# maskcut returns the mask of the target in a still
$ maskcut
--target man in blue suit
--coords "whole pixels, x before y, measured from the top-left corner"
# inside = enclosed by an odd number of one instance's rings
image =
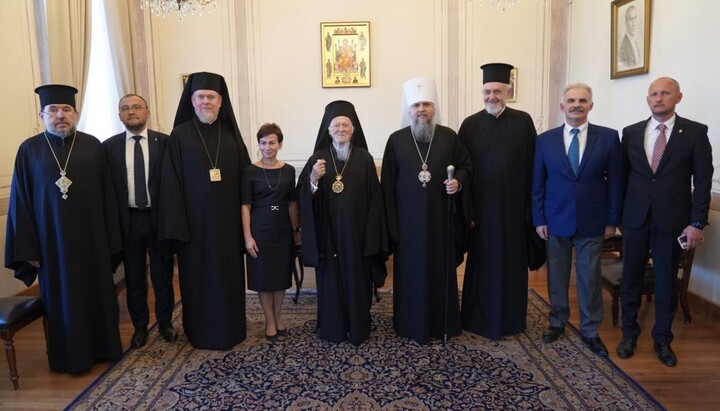
[[[176,341],[179,335],[171,323],[172,310],[174,305],[173,274],[173,261],[169,251],[162,249],[156,240],[161,162],[168,138],[165,134],[148,129],[146,125],[150,113],[146,101],[139,95],[129,94],[121,98],[119,105],[119,118],[127,130],[106,140],[103,145],[113,179],[120,215],[124,244],[124,263],[128,310],[135,330],[131,340],[131,348],[139,348],[146,344],[148,335],[149,313],[147,298],[146,256],[149,250],[150,260],[150,273],[155,296],[155,311],[161,337],[168,342]]]
[[[662,364],[671,367],[677,366],[677,359],[670,345],[673,339],[671,328],[678,305],[677,274],[681,250],[678,239],[682,234],[687,240],[687,248],[694,248],[703,242],[702,230],[706,226],[711,198],[711,189],[713,168],[711,147],[708,136],[708,126],[676,115],[675,108],[682,98],[679,83],[670,77],[661,77],[651,83],[646,100],[653,116],[623,129],[622,147],[627,177],[627,188],[623,212],[623,268],[621,288],[621,305],[623,338],[617,349],[618,356],[623,359],[630,358],[634,353],[641,329],[637,321],[649,251],[652,250],[654,272],[655,322],[652,332],[654,347]]]
[[[547,259],[548,287],[551,304],[549,319],[550,325],[543,335],[543,341],[549,343],[558,339],[563,333],[569,317],[568,291],[574,245],[581,335],[583,340],[596,355],[607,356],[609,352],[597,333],[603,315],[600,264],[603,239],[613,235],[620,221],[624,180],[621,144],[617,131],[588,123],[588,115],[593,107],[591,87],[576,82],[565,87],[560,107],[565,115],[565,124],[540,135],[536,143],[532,196],[533,221],[538,235],[547,242]]]

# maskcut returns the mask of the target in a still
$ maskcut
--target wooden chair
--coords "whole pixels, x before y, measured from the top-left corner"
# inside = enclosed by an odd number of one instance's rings
[[[611,294],[612,300],[612,320],[613,326],[617,326],[618,323],[619,311],[620,288],[622,273],[622,235],[616,235],[603,241],[603,249],[604,257],[602,260],[602,286]],[[679,300],[684,317],[684,321],[689,324],[691,320],[687,296],[687,292],[693,263],[695,250],[684,250],[681,255],[677,279],[678,285]],[[646,301],[651,302],[654,291],[654,273],[652,264],[652,260],[649,260],[642,288],[642,294],[646,296]]]
[[[35,320],[43,316],[44,311],[40,297],[28,296],[21,296],[19,297],[10,297],[0,298],[0,338],[4,339],[4,343],[10,374],[10,379],[14,385],[14,390],[18,390],[19,386],[15,350],[13,340],[14,334],[21,329]],[[47,337],[47,325],[45,322],[44,330]]]

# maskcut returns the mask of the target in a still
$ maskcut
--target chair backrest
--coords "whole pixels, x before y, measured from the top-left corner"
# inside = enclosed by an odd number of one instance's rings
[[[687,290],[689,283],[693,262],[694,260],[695,248],[687,250],[683,250],[680,259],[679,268],[679,272],[680,290]]]

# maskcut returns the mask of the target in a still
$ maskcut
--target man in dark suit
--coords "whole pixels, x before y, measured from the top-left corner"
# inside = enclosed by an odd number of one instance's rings
[[[103,143],[115,186],[123,231],[125,278],[128,308],[135,330],[131,340],[131,346],[138,349],[147,343],[149,316],[147,297],[146,256],[148,251],[150,256],[150,271],[155,297],[155,311],[161,337],[170,343],[178,338],[178,334],[171,324],[171,318],[174,301],[174,292],[172,283],[173,263],[167,252],[162,251],[156,240],[158,192],[161,164],[168,136],[146,128],[149,112],[146,101],[140,95],[128,94],[119,101],[119,118],[126,127],[126,131],[112,137]]]
[[[671,78],[663,77],[651,82],[648,93],[647,102],[653,117],[627,127],[622,132],[622,144],[627,177],[627,185],[623,213],[624,260],[621,289],[622,330],[623,338],[617,348],[617,355],[623,359],[630,358],[634,353],[640,331],[637,320],[648,256],[651,249],[655,276],[655,322],[652,332],[654,347],[660,361],[671,368],[677,365],[677,359],[670,345],[673,339],[671,328],[678,304],[677,273],[681,251],[678,239],[681,235],[687,237],[687,247],[694,248],[703,241],[702,230],[707,223],[713,166],[707,126],[675,115],[675,106],[683,99],[678,82]]]
[[[640,44],[642,41],[642,33],[637,34],[639,16],[636,6],[632,5],[625,10],[625,22],[626,32],[621,42],[618,54],[618,62],[621,69],[630,69],[643,65],[643,50],[640,49]]]
[[[534,165],[532,199],[533,220],[538,235],[547,242],[548,287],[551,304],[549,319],[550,325],[543,335],[545,343],[556,341],[564,331],[570,313],[568,291],[574,245],[581,335],[583,340],[596,355],[607,356],[608,352],[598,333],[603,314],[600,263],[603,239],[613,235],[620,221],[624,180],[621,145],[617,131],[588,123],[588,113],[593,109],[592,90],[587,84],[575,83],[565,88],[560,108],[565,113],[565,124],[540,135],[536,143]]]

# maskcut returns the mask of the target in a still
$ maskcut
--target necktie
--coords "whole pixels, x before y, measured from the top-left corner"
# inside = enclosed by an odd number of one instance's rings
[[[666,136],[665,132],[666,126],[662,123],[657,126],[659,133],[656,139],[652,155],[651,167],[654,174],[656,172],[665,149],[667,144]]]
[[[580,129],[574,128],[571,131],[572,139],[568,149],[568,158],[572,169],[575,175],[577,175],[577,171],[579,166],[579,142],[578,138],[579,130]]]
[[[135,141],[134,148],[134,168],[135,202],[137,207],[141,209],[145,208],[148,203],[146,184],[144,158],[142,148],[140,142],[143,136],[132,136]]]

